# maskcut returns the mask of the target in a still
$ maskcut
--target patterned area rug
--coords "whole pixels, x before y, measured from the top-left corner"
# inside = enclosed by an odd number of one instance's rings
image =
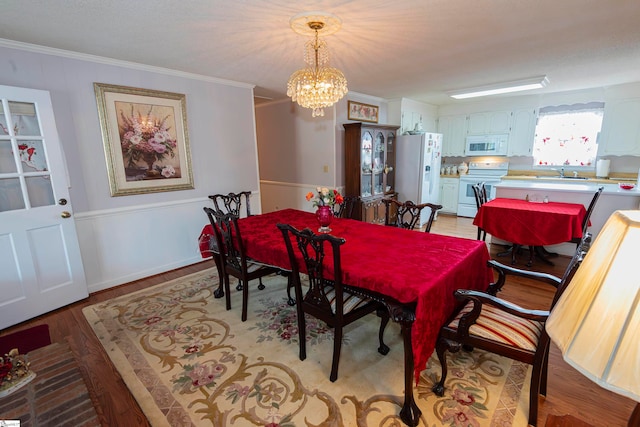
[[[368,316],[346,328],[337,382],[329,382],[333,336],[332,331],[311,317],[307,322],[307,360],[299,361],[295,308],[286,304],[286,278],[274,275],[265,279],[266,289],[258,290],[256,284],[251,283],[248,321],[240,322],[241,293],[232,289],[232,309],[226,312],[223,299],[214,299],[213,292],[218,282],[217,274],[211,269],[85,308],[84,314],[129,388],[153,426],[266,426],[270,427],[351,426],[363,427],[404,426],[398,416],[403,400],[403,349],[399,326],[390,322],[385,333],[385,341],[392,349],[386,357],[377,352],[379,319],[374,315]],[[431,387],[440,374],[439,364],[434,353],[414,392],[423,416],[419,426],[526,426],[528,407],[529,366],[477,350],[471,353],[460,352],[449,360],[449,374],[444,397],[440,398],[431,393]]]

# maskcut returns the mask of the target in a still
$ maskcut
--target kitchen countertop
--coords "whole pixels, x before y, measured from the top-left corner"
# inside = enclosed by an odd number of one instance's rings
[[[571,192],[580,193],[587,192],[592,193],[596,191],[599,186],[604,186],[603,194],[608,194],[626,196],[640,196],[640,191],[637,187],[631,190],[624,190],[619,187],[617,182],[613,183],[605,180],[572,180],[566,183],[567,179],[550,180],[543,178],[531,178],[529,179],[505,179],[499,184],[495,184],[495,188],[513,188],[533,190],[542,190],[552,192]]]

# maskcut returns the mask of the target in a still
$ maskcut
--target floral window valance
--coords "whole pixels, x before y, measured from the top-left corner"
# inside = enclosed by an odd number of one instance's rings
[[[545,107],[540,109],[537,124],[533,152],[535,166],[560,166],[593,167],[597,156],[597,142],[602,123],[604,108],[604,102],[592,102],[588,103]]]

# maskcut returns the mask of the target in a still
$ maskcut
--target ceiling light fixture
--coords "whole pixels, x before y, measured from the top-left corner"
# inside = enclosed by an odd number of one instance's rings
[[[515,92],[543,88],[549,83],[549,81],[546,76],[537,76],[537,77],[502,83],[446,92],[451,97],[457,99],[462,99]]]
[[[329,57],[326,42],[318,37],[336,33],[341,27],[342,21],[335,15],[324,12],[304,12],[291,18],[290,25],[294,32],[304,35],[312,35],[313,39],[306,42],[304,60],[308,66],[295,72],[290,76],[287,86],[287,96],[291,97],[292,101],[303,107],[312,109],[312,117],[324,116],[324,108],[332,106],[345,95],[348,91],[346,78],[340,70],[328,66]]]

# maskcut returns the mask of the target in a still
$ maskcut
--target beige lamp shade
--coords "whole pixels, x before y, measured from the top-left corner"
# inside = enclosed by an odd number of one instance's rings
[[[616,211],[610,217],[592,245],[572,280],[554,308],[546,324],[546,328],[552,340],[560,349],[565,360],[584,375],[602,387],[640,402],[640,211]]]

